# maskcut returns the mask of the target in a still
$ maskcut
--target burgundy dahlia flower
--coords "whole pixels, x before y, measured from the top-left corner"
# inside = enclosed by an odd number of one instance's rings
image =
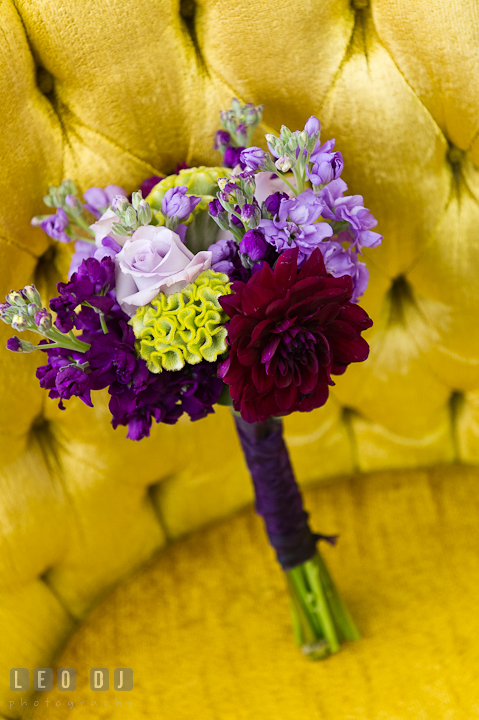
[[[267,263],[246,283],[238,281],[232,284],[233,295],[220,297],[220,304],[231,319],[227,325],[230,350],[229,356],[219,367],[218,373],[229,386],[234,408],[248,422],[265,421],[272,416],[284,416],[296,411],[310,411],[323,405],[328,397],[328,385],[334,385],[330,374],[341,374],[351,362],[362,362],[368,357],[369,346],[360,333],[371,326],[372,322],[364,310],[351,302],[353,282],[350,276],[336,278],[327,274],[320,249],[316,248],[298,272],[297,266],[298,248],[285,251],[279,258],[273,271]]]

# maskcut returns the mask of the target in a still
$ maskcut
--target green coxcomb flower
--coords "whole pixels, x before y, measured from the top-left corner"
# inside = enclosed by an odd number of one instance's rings
[[[137,340],[136,349],[139,354],[147,363],[148,369],[155,374],[164,370],[177,371],[184,367],[185,363],[196,364],[204,360],[212,362],[227,350],[226,340],[227,332],[225,325],[227,318],[219,303],[220,296],[231,294],[231,284],[227,275],[210,270],[206,270],[182,290],[169,296],[161,293],[149,304],[138,309],[130,322]]]
[[[188,187],[187,195],[193,195],[202,199],[185,223],[190,224],[195,216],[207,210],[209,202],[215,199],[218,188],[217,183],[219,178],[231,175],[231,170],[224,167],[201,167],[183,169],[176,175],[170,175],[159,182],[151,191],[146,200],[150,205],[157,224],[164,225],[165,219],[161,211],[161,204],[166,191],[173,187],[184,186]]]

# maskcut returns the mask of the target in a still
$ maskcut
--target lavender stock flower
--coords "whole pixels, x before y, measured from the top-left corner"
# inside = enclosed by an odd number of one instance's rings
[[[179,220],[186,220],[197,206],[201,199],[200,197],[191,196],[187,196],[188,188],[185,186],[180,186],[168,189],[163,198],[161,206],[162,212],[166,217],[175,217]]]
[[[363,247],[376,247],[381,243],[382,237],[379,233],[374,232],[370,230],[377,225],[377,221],[372,215],[368,209],[364,208],[363,197],[359,195],[343,196],[348,187],[342,179],[336,179],[330,183],[319,193],[324,203],[323,217],[338,222],[348,222],[350,227],[340,233],[338,237],[340,242],[350,242],[359,253]]]
[[[333,139],[327,141],[312,153],[310,160],[312,164],[311,171],[306,167],[306,173],[313,185],[318,186],[332,181],[336,179],[341,175],[344,165],[342,155],[339,151],[332,152],[336,141]]]
[[[103,189],[99,187],[90,187],[83,195],[84,200],[86,201],[85,208],[98,219],[99,219],[112,202],[115,196],[127,196],[126,192],[122,187],[112,184],[107,186]]]
[[[351,302],[356,303],[360,297],[364,294],[368,284],[369,275],[368,270],[365,264],[359,261],[356,253],[350,248],[345,249],[340,242],[334,241],[323,241],[319,247],[321,251],[327,272],[337,278],[348,274],[353,279],[353,292]]]
[[[223,163],[226,167],[231,168],[235,168],[239,164],[242,170],[245,168],[244,164],[241,159],[241,153],[246,149],[243,147],[236,147],[229,145],[226,149],[224,153]]]
[[[65,231],[69,224],[69,219],[64,210],[59,206],[55,215],[51,215],[40,222],[40,226],[45,233],[50,237],[60,242],[67,243],[71,242],[71,238]]]
[[[254,146],[243,150],[241,153],[240,159],[246,168],[254,172],[264,169],[265,162],[267,157],[267,153],[259,147],[254,147]]]
[[[304,129],[308,134],[311,138],[315,134],[320,132],[321,125],[319,120],[313,115],[307,120]]]
[[[240,252],[248,256],[252,262],[257,262],[263,260],[266,258],[268,252],[269,246],[262,231],[258,229],[251,229],[246,232],[239,245]]]

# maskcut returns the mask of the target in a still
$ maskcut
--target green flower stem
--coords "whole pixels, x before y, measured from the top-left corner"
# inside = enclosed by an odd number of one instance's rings
[[[283,174],[275,168],[274,172],[277,176],[279,178],[284,181],[293,192],[295,196],[299,194],[299,191],[294,188],[289,182]]]
[[[88,233],[92,237],[94,243],[94,231],[91,230],[87,221],[87,220],[80,215],[78,216],[74,216],[69,214],[70,219],[72,223],[77,225],[80,228]],[[89,238],[85,240],[90,241]]]
[[[338,651],[342,641],[359,639],[360,635],[337,589],[318,550],[314,558],[286,572],[287,583],[290,592],[293,621],[293,632],[297,643],[302,646],[303,652],[312,660],[322,659]]]
[[[75,337],[72,338],[71,335],[66,335],[54,329],[52,329],[45,333],[45,337],[53,341],[55,347],[62,347],[77,352],[84,353],[90,349],[90,344],[82,341]],[[41,350],[46,348],[45,345]]]
[[[108,334],[109,331],[107,326],[104,313],[100,312],[99,314],[100,318],[100,323],[104,334]]]

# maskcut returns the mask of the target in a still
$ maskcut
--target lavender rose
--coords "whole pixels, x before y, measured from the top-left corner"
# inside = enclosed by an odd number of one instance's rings
[[[201,251],[194,256],[182,242],[178,234],[162,226],[142,226],[125,242],[122,249],[115,257],[116,275],[116,295],[121,308],[130,316],[134,315],[138,307],[148,304],[161,292],[169,295],[179,291],[194,280],[202,272],[210,268],[212,253],[208,251]]]

